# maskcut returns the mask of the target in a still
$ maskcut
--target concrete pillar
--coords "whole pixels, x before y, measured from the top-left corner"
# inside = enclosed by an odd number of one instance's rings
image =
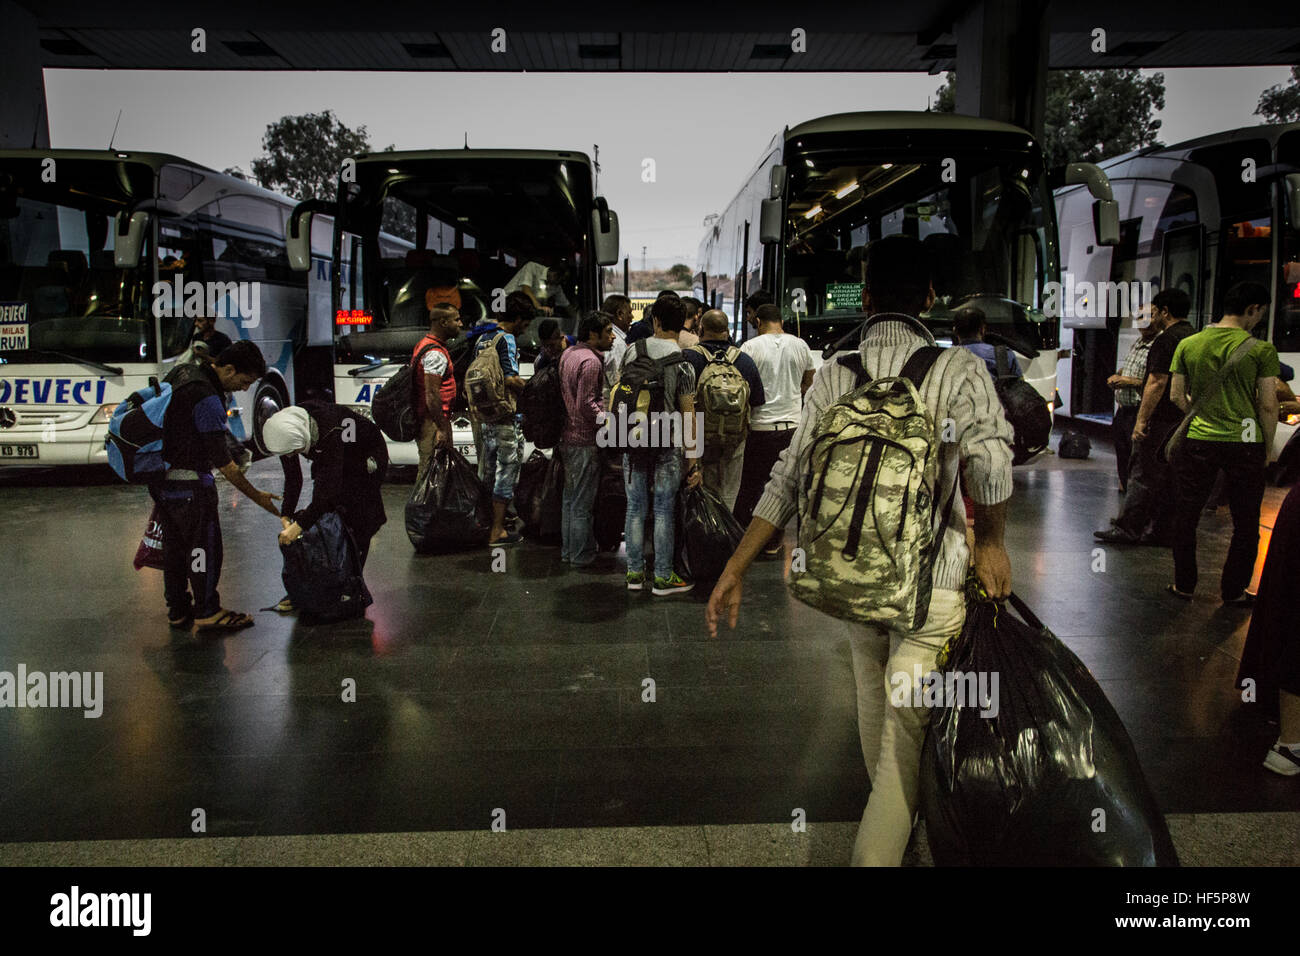
[[[1045,14],[1047,0],[975,0],[955,23],[957,92],[955,112],[1016,124],[1041,139],[1044,124],[1046,75],[1048,59],[1048,26]]]
[[[28,11],[10,0],[0,0],[0,79],[0,148],[32,148],[35,135],[35,146],[49,147],[49,133],[37,22]]]

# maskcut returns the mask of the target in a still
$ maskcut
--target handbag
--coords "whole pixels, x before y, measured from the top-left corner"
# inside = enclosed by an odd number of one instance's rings
[[[1258,340],[1250,336],[1234,349],[1216,375],[1215,379],[1195,398],[1180,422],[1165,438],[1158,452],[1159,459],[1166,464],[1171,464],[1193,420],[1203,408],[1205,404],[1221,390],[1232,367],[1249,354]]]
[[[151,513],[133,562],[134,567],[137,571],[145,567],[163,570],[162,528],[160,518],[160,508],[156,503]]]

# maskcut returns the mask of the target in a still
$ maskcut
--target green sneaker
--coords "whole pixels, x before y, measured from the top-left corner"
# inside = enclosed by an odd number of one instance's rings
[[[667,595],[690,592],[694,586],[693,582],[684,580],[674,572],[669,579],[655,577],[651,594],[658,595]]]
[[[626,576],[627,589],[630,591],[642,591],[646,580],[646,576],[644,572],[633,573],[629,572]]]

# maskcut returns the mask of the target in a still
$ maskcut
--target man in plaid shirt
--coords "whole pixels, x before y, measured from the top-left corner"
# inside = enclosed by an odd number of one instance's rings
[[[1141,337],[1134,344],[1125,358],[1120,371],[1108,378],[1107,385],[1114,390],[1117,406],[1113,418],[1113,438],[1117,461],[1117,468],[1121,491],[1126,490],[1129,475],[1132,446],[1132,432],[1137,419],[1146,372],[1148,351],[1157,333],[1151,318],[1151,305],[1143,306],[1142,316],[1134,321],[1134,327],[1140,330]]]

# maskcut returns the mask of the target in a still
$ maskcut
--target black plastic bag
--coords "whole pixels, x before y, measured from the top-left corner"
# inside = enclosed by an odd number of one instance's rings
[[[548,460],[540,451],[535,451],[521,468],[515,496],[515,507],[522,524],[522,534],[545,544],[560,545],[562,541],[563,467],[560,454],[556,453]]]
[[[473,468],[460,453],[450,448],[440,447],[435,450],[424,478],[414,487],[405,509],[405,521],[408,537],[417,551],[424,553],[446,553],[486,546],[491,525],[491,501]]]
[[[627,500],[622,468],[602,463],[593,509],[593,532],[600,551],[617,551],[621,543],[625,525]]]
[[[1087,435],[1075,430],[1067,430],[1060,439],[1057,452],[1059,457],[1066,459],[1086,459],[1090,456],[1091,444]]]
[[[697,581],[710,581],[718,578],[743,537],[744,530],[732,513],[719,499],[702,486],[691,488],[684,485],[678,495],[676,531],[678,565],[687,578]]]
[[[1150,791],[1125,728],[1094,678],[1077,658],[1013,595],[1009,601],[1024,621],[988,599],[969,598],[966,625],[937,665],[943,675],[976,674],[982,690],[963,701],[962,680],[953,682],[955,699],[934,714],[920,760],[920,800],[935,865],[1176,866],[1178,861],[1164,818]]]
[[[1036,389],[1022,378],[1013,377],[996,380],[995,387],[1007,419],[1013,430],[1013,465],[1023,464],[1048,447],[1053,425],[1053,419],[1046,402]]]
[[[336,512],[328,512],[320,518],[293,543],[281,546],[284,563],[282,579],[286,591],[296,610],[305,618],[324,622],[335,621],[361,616],[373,600],[363,580],[358,550],[347,527]]]

